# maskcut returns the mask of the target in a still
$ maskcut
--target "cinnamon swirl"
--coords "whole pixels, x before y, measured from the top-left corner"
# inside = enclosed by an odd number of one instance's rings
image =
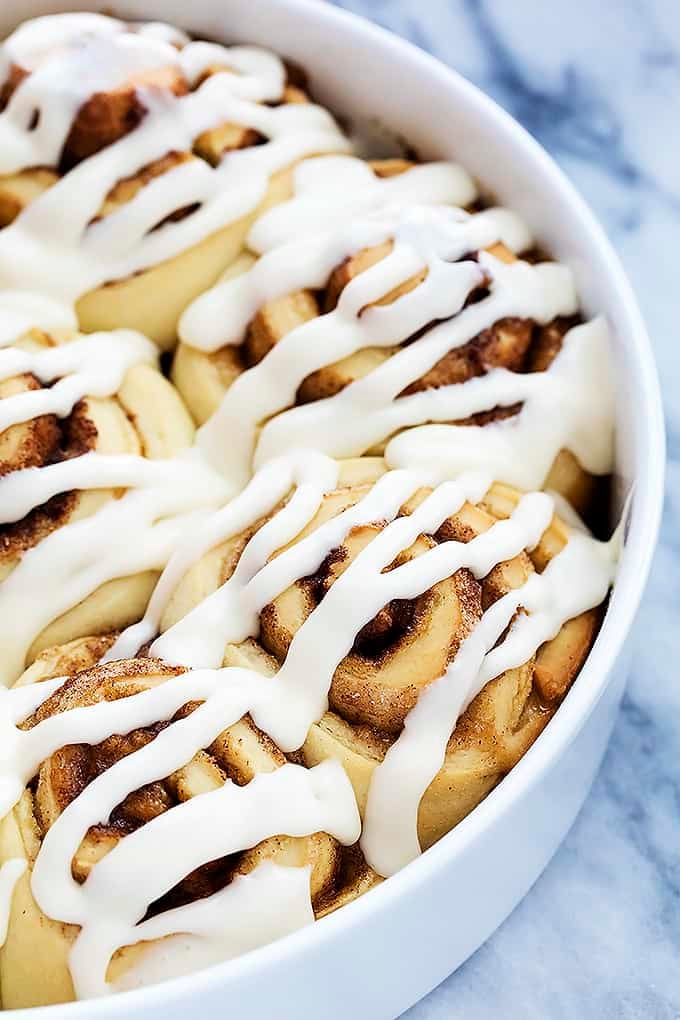
[[[164,347],[173,346],[177,319],[188,302],[213,283],[240,251],[256,214],[289,194],[289,167],[303,156],[347,150],[348,144],[328,113],[309,102],[304,90],[291,82],[280,58],[262,50],[189,40],[184,33],[156,24],[130,24],[97,14],[70,14],[28,21],[4,42],[0,56],[0,225],[0,268],[9,285],[47,292],[76,306],[81,327],[87,331],[127,326],[143,332]]]
[[[221,465],[243,483],[254,466],[297,445],[309,445],[337,457],[385,452],[390,464],[404,464],[403,448],[421,444],[424,425],[427,448],[408,453],[407,463],[423,462],[430,454],[434,432],[452,469],[487,463],[497,478],[525,487],[545,487],[559,492],[582,514],[593,508],[597,476],[606,472],[609,461],[611,394],[588,386],[588,378],[601,379],[607,344],[600,325],[579,325],[575,295],[566,269],[551,263],[534,264],[515,255],[532,244],[527,229],[509,211],[489,209],[473,214],[436,205],[389,206],[379,187],[398,181],[415,202],[440,201],[441,165],[399,166],[400,173],[368,187],[374,170],[354,159],[328,157],[298,176],[296,196],[259,220],[255,238],[264,251],[259,260],[243,255],[215,288],[199,298],[183,317],[172,376],[199,424],[212,417],[202,430],[205,436],[238,427],[239,437],[221,456]],[[323,165],[334,167],[325,196],[332,211],[336,177],[344,178],[343,210],[354,185],[356,205],[364,203],[366,186],[376,211],[345,224],[305,236],[307,188],[317,197]],[[602,444],[596,452],[586,442],[574,443],[574,418],[595,417]],[[555,390],[562,391],[562,428],[542,424],[548,409],[554,406]],[[531,443],[540,451],[528,465],[522,450]]]
[[[31,892],[31,875],[42,842],[69,804],[73,803],[96,778],[126,757],[152,743],[173,720],[187,719],[197,704],[187,702],[171,719],[135,729],[122,736],[115,733],[96,745],[72,744],[55,750],[41,765],[36,777],[13,810],[0,825],[0,856],[25,860],[26,868],[14,893],[14,906],[4,946],[0,952],[0,977],[4,1006],[17,1007],[68,1001],[75,995],[67,960],[79,929],[54,921],[40,910]],[[179,804],[223,787],[228,781],[244,788],[258,775],[267,775],[287,764],[286,756],[246,716],[216,736],[208,747],[170,775],[131,791],[104,823],[90,825],[72,860],[71,874],[82,885],[99,863],[119,842]],[[294,869],[307,876],[314,913],[322,915],[372,880],[367,866],[358,864],[359,851],[346,848],[326,832],[312,832],[306,836],[273,835],[238,854],[232,854],[199,866],[151,907],[149,917],[216,895],[236,879],[270,863],[279,869]],[[96,662],[111,644],[111,637],[81,639],[39,656],[20,684],[24,686],[68,673],[72,675],[21,726],[29,733],[41,724],[75,708],[119,701],[156,688],[183,671],[153,659],[140,659],[96,667]],[[109,967],[109,981],[119,983],[144,960],[145,946],[120,947]]]
[[[272,873],[304,874],[303,897],[319,915],[361,894],[425,849],[471,810],[519,759],[553,715],[590,648],[613,573],[615,549],[563,524],[546,493],[523,494],[475,473],[429,488],[417,472],[385,470],[380,460],[362,459],[339,467],[321,455],[305,453],[266,466],[240,496],[216,515],[208,564],[198,561],[173,592],[159,583],[161,632],[146,658],[127,658],[151,617],[116,638],[89,638],[43,652],[6,699],[5,735],[19,763],[0,837],[0,855],[20,865],[1,965],[5,1004],[35,1002],[33,961],[46,959],[45,1002],[113,988],[155,951],[139,944],[185,932],[213,936],[224,897],[244,897],[243,876],[258,877],[251,891],[270,888]],[[189,825],[202,833],[190,855],[182,842],[161,867],[156,855]],[[211,594],[196,596],[196,579],[216,574],[221,582]],[[71,877],[54,883],[55,869],[66,853]],[[131,867],[145,875],[127,895],[121,885],[132,881]],[[245,513],[250,522],[244,533],[235,529]]]
[[[402,731],[422,692],[445,673],[485,614],[495,604],[542,573],[569,542],[569,527],[555,514],[528,549],[501,561],[480,577],[464,566],[412,598],[393,598],[359,628],[349,652],[333,671],[328,694],[329,711],[311,727],[301,751],[309,766],[333,756],[340,759],[352,781],[363,814],[372,773]],[[424,850],[466,815],[519,759],[551,718],[585,659],[597,630],[601,610],[594,606],[564,622],[554,637],[538,646],[528,660],[498,675],[472,699],[449,738],[442,767],[434,776],[420,804],[417,832]],[[340,579],[386,527],[369,517],[367,522],[352,526],[338,545],[331,547],[314,572],[300,578],[260,609],[256,640],[226,646],[223,664],[256,669],[271,677],[282,667],[294,639]],[[386,565],[387,574],[422,558],[436,560],[438,550],[464,547],[514,515],[522,497],[516,489],[495,482],[477,503],[465,502],[456,513],[443,519],[432,533],[426,530]],[[376,458],[347,463],[343,470],[341,487],[327,494],[314,517],[285,550],[292,557],[294,548],[371,498],[382,463]],[[180,656],[184,629],[178,614],[188,612],[199,571],[188,574],[171,599],[160,626],[168,631],[156,644],[170,658]],[[248,536],[238,535],[213,550],[199,573],[203,583],[208,573],[219,577],[224,591],[240,562],[236,551],[246,549]],[[392,526],[424,504],[431,492],[418,488],[398,510]],[[202,611],[199,603],[192,622],[200,632]]]
[[[614,393],[604,320],[584,321],[570,270],[541,256],[527,227],[509,209],[485,208],[469,175],[455,163],[360,159],[329,113],[311,102],[300,75],[267,50],[197,41],[166,25],[76,13],[26,22],[0,48],[0,966],[0,994],[5,1008],[58,1003],[147,984],[253,949],[349,903],[419,856],[477,806],[529,749],[566,697],[596,638],[616,571],[621,531],[603,542],[588,527],[603,516],[603,489],[613,466]]]
[[[158,372],[154,347],[139,334],[124,330],[84,337],[65,330],[49,333],[35,328],[16,339],[14,345],[0,350],[0,470],[5,496],[0,516],[0,639],[3,649],[2,675],[5,683],[11,682],[42,648],[78,636],[109,631],[132,622],[142,615],[164,561],[130,574],[105,571],[100,585],[88,576],[87,554],[77,541],[69,553],[63,545],[65,529],[91,543],[96,538],[89,524],[122,497],[126,489],[83,473],[93,457],[128,457],[132,460],[171,458],[192,445],[194,430],[187,412],[171,384]],[[59,471],[70,472],[71,483],[50,487],[49,478]],[[107,549],[113,534],[105,531],[96,554]],[[27,494],[13,502],[12,487],[16,485]]]

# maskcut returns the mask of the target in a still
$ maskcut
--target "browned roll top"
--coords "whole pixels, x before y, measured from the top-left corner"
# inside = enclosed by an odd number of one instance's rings
[[[468,569],[459,569],[415,598],[389,601],[354,637],[350,650],[333,672],[329,693],[329,711],[311,728],[302,749],[302,761],[311,766],[328,757],[340,758],[353,783],[360,809],[364,809],[372,773],[401,731],[422,690],[443,675],[486,609],[509,592],[522,586],[535,571],[541,572],[567,541],[568,530],[556,516],[537,546],[495,566],[486,577],[477,580]],[[419,821],[420,845],[427,847],[466,815],[517,762],[551,718],[587,655],[599,624],[600,612],[596,608],[568,622],[525,663],[488,682],[461,717],[450,738],[443,767],[422,800]],[[330,552],[314,574],[299,579],[260,611],[258,639],[226,647],[225,665],[245,666],[272,676],[284,661],[292,640],[344,571],[386,525],[380,521],[352,528],[342,543]],[[479,505],[466,504],[432,535],[422,534],[387,567],[385,573],[447,541],[469,542],[512,514],[521,494],[508,486],[495,484]],[[208,556],[202,570],[184,580],[164,626],[186,613],[198,597],[206,597],[205,581],[212,576],[216,587],[232,574],[242,545],[239,535]],[[300,540],[365,497],[372,489],[370,457],[347,463],[345,485],[326,495],[314,519],[294,541]],[[401,509],[398,516],[409,515],[429,492],[421,489]]]
[[[506,316],[478,334],[465,344],[448,352],[427,373],[404,389],[400,396],[449,385],[463,383],[494,368],[502,367],[514,372],[545,371],[559,353],[564,334],[579,320],[562,318],[543,328],[531,320]],[[246,368],[258,363],[279,340],[294,328],[319,315],[334,310],[343,291],[351,281],[390,254],[394,245],[389,241],[346,258],[332,273],[323,292],[300,291],[268,303],[258,312],[248,328],[242,350],[242,355]],[[388,359],[398,350],[399,346],[364,349],[331,366],[326,366],[309,375],[298,388],[297,403],[306,403],[332,396]],[[375,302],[376,306],[390,304],[419,285],[427,274],[422,271]],[[513,261],[514,257],[502,244],[493,246],[493,254],[505,261]],[[483,287],[475,290],[467,299],[466,307],[487,295]],[[509,409],[490,409],[485,415],[488,421],[507,415]],[[415,341],[436,323],[431,323],[405,342],[405,346]],[[374,170],[379,175],[379,164],[374,164]]]
[[[141,124],[147,112],[143,94],[154,93],[182,96],[200,87],[207,78],[230,68],[215,63],[207,68],[194,83],[190,83],[178,68],[170,65],[137,72],[111,90],[95,92],[84,101],[76,112],[56,165],[52,168],[29,168],[10,177],[11,187],[5,196],[0,189],[0,225],[7,225],[31,199],[75,166],[126,136]],[[193,154],[216,165],[224,153],[262,143],[265,139],[257,130],[240,124],[225,123],[214,129],[205,131],[194,140]],[[39,59],[31,69],[12,63],[5,79],[0,85],[0,113],[6,109],[16,90],[41,64]],[[281,99],[268,105],[308,102],[304,77],[298,69],[286,64],[287,79]],[[140,169],[130,180],[138,181],[140,187],[152,177],[164,172],[175,162],[170,154]],[[117,185],[108,197],[109,205],[119,205],[126,190]],[[127,23],[124,31],[134,34],[137,29],[135,23]],[[133,197],[127,192],[125,200]]]
[[[228,780],[244,786],[258,773],[274,771],[288,760],[275,743],[246,717],[223,732],[207,749],[197,752],[191,762],[171,775],[130,792],[105,822],[91,827],[71,863],[74,879],[83,882],[94,865],[121,839],[147,822],[194,796],[217,789]],[[224,887],[233,877],[250,871],[266,858],[288,866],[310,866],[312,904],[322,914],[340,904],[335,901],[349,894],[351,883],[366,883],[370,876],[355,847],[346,850],[324,832],[308,837],[273,836],[253,848],[201,866],[150,908],[150,914],[208,896]],[[191,714],[199,702],[187,702],[172,719],[123,734],[114,734],[95,746],[80,744],[62,747],[43,763],[30,786],[35,822],[42,839],[64,809],[96,778],[121,759],[147,745],[172,722]],[[91,666],[70,676],[22,726],[27,730],[48,718],[71,709],[129,697],[157,686],[184,671],[150,657]],[[81,641],[43,654],[33,668],[43,679],[62,670],[96,660],[111,645],[112,637]]]

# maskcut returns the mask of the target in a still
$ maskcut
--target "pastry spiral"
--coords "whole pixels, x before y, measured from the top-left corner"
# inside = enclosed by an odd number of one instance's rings
[[[98,15],[62,15],[50,34],[43,18],[27,23],[4,43],[4,79],[0,84],[0,137],[5,127],[8,150],[0,161],[0,224],[8,235],[0,245],[19,284],[75,300],[80,326],[87,331],[125,326],[140,330],[166,349],[174,345],[178,317],[191,300],[211,285],[241,250],[255,216],[290,193],[290,168],[301,156],[344,149],[347,143],[328,114],[311,104],[296,75],[274,56],[258,50],[190,41],[184,33],[151,25],[126,23]],[[23,223],[51,235],[58,229],[59,207],[69,205],[77,226],[64,241],[65,258],[73,255],[72,272],[60,282],[51,281],[48,268],[29,258],[13,267],[9,255],[23,247]],[[253,178],[247,186],[230,174],[230,160],[235,153]],[[54,121],[51,134],[43,127],[46,120]]]
[[[355,899],[417,858],[478,805],[526,753],[566,697],[595,640],[616,571],[622,533],[599,541],[606,484],[614,463],[614,394],[605,320],[583,321],[571,271],[543,257],[525,224],[510,210],[486,207],[470,174],[454,163],[359,158],[329,112],[311,102],[303,74],[267,50],[200,41],[159,22],[133,24],[94,13],[26,21],[0,47],[0,961],[0,997],[5,1008],[60,1003],[143,985],[241,954],[289,933]]]
[[[184,342],[179,343],[173,362],[172,377],[198,425],[202,425],[215,413],[227,391],[238,375],[262,361],[277,343],[296,328],[335,308],[341,292],[350,280],[390,253],[391,245],[386,243],[347,258],[333,270],[321,289],[302,289],[265,302],[249,322],[241,345],[221,347],[213,352],[205,352]],[[296,402],[305,403],[333,395],[383,362],[397,349],[371,348],[360,351],[338,363],[325,366],[308,376],[297,389]],[[365,169],[379,181],[389,179],[410,170],[415,166],[406,159],[368,160]],[[254,267],[257,257],[251,252],[246,252],[221,276],[222,283],[236,280]],[[388,304],[421,282],[415,277],[410,283],[395,289],[378,303]]]
[[[500,563],[478,581],[468,569],[460,569],[414,599],[392,601],[358,632],[350,651],[334,672],[328,696],[329,711],[311,727],[300,752],[307,766],[338,757],[350,777],[363,815],[372,773],[400,732],[423,690],[443,674],[488,607],[544,568],[566,546],[569,529],[556,514],[534,549]],[[553,715],[585,659],[597,631],[601,613],[597,607],[570,620],[525,663],[496,677],[477,695],[460,718],[448,743],[444,764],[422,799],[417,820],[421,848],[426,849],[472,810],[525,753]],[[271,677],[285,660],[292,639],[344,572],[384,528],[380,521],[352,529],[343,543],[332,549],[314,574],[301,578],[260,611],[258,638],[226,647],[224,665],[249,667]],[[478,506],[467,503],[432,535],[423,534],[390,565],[396,568],[449,541],[467,543],[512,515],[521,497],[517,490],[495,482]],[[208,593],[208,584],[223,585],[232,575],[249,535],[240,535],[214,549],[183,579],[162,619],[162,629],[170,628]],[[297,543],[368,495],[385,469],[380,458],[364,458],[343,464],[339,488],[327,494],[312,522],[294,539]],[[427,490],[421,488],[398,512],[406,516],[427,497]]]
[[[94,779],[125,757],[152,742],[168,723],[160,721],[153,726],[137,728],[124,735],[114,734],[95,746],[71,744],[55,751],[39,768],[14,810],[0,822],[0,858],[26,861],[26,870],[15,888],[6,942],[0,950],[0,983],[3,1006],[8,1009],[64,1002],[75,998],[67,960],[78,931],[77,926],[59,923],[42,913],[31,892],[32,869],[44,838],[62,813]],[[119,841],[179,804],[221,787],[228,780],[243,788],[257,775],[268,774],[286,764],[287,757],[247,716],[221,733],[205,750],[199,750],[187,764],[167,777],[130,792],[105,823],[91,826],[72,861],[72,878],[82,884],[96,865]],[[285,868],[308,869],[311,899],[316,917],[322,916],[375,885],[380,879],[367,867],[357,847],[344,847],[323,831],[304,837],[275,835],[238,854],[212,861],[190,873],[151,909],[150,916],[210,897],[240,876],[248,875],[266,862]],[[151,658],[124,660],[101,666],[95,665],[114,640],[110,635],[80,639],[42,652],[16,686],[25,686],[68,674],[68,678],[21,727],[24,731],[69,710],[127,698],[152,689],[183,671]],[[149,949],[141,943],[122,948],[112,959],[107,976],[110,983],[122,982]],[[197,706],[190,701],[173,718],[186,718]]]
[[[341,292],[351,280],[390,253],[392,246],[390,241],[347,257],[331,273],[321,289],[301,289],[263,303],[247,326],[242,344],[238,346],[225,346],[211,352],[204,352],[185,342],[179,343],[173,363],[173,378],[198,424],[203,424],[214,414],[228,389],[238,375],[262,361],[277,343],[296,328],[336,308]],[[333,395],[386,360],[397,349],[369,347],[357,352],[337,363],[327,365],[306,377],[297,389],[296,402],[305,403]],[[369,160],[365,168],[379,180],[389,179],[408,172],[415,165],[404,159]],[[222,283],[236,279],[253,268],[257,257],[252,253],[246,253],[222,275]],[[396,288],[375,303],[387,305],[414,288],[425,276],[421,275]],[[465,351],[460,353],[458,378],[448,377],[441,382],[461,381],[472,374],[471,364],[466,365]],[[507,361],[512,362],[513,337],[507,337]],[[529,341],[526,337],[519,345],[526,349]],[[506,258],[505,248],[499,249]]]
[[[292,511],[304,490],[304,473],[285,498],[242,533],[234,533],[191,567],[170,599],[148,657],[119,658],[122,634],[83,638],[42,651],[14,688],[18,696],[60,678],[32,703],[38,706],[18,724],[19,740],[35,735],[50,743],[25,767],[28,783],[0,825],[0,859],[26,867],[15,886],[5,947],[0,949],[0,978],[5,1006],[66,1001],[99,987],[78,962],[83,940],[96,952],[99,905],[94,891],[94,916],[84,895],[82,922],[51,920],[49,863],[40,863],[47,835],[70,846],[65,810],[136,756],[141,765],[114,779],[109,811],[89,801],[81,817],[99,818],[72,843],[71,874],[78,888],[121,851],[127,839],[149,836],[147,852],[163,838],[157,826],[198,797],[242,787],[246,796],[272,775],[304,783],[317,769],[336,768],[331,784],[350,783],[352,807],[365,822],[360,849],[355,828],[330,819],[319,828],[310,823],[267,821],[267,813],[277,810],[269,797],[257,822],[269,833],[263,840],[243,834],[226,855],[204,850],[193,869],[181,855],[175,862],[175,882],[137,883],[139,927],[106,942],[99,963],[109,987],[126,987],[158,945],[182,923],[173,914],[209,904],[226,891],[241,893],[244,876],[267,880],[269,866],[302,875],[317,918],[370,890],[381,879],[369,864],[383,861],[377,872],[392,873],[390,842],[381,820],[376,824],[377,775],[387,768],[425,697],[439,686],[490,617],[515,591],[526,592],[526,605],[534,606],[537,591],[566,579],[546,579],[576,540],[542,493],[527,496],[500,484],[469,477],[461,489],[428,489],[403,473],[387,472],[380,457],[343,463],[312,516],[291,542],[273,548],[261,572],[283,565],[276,596],[261,606],[252,636],[223,646],[223,672],[168,665],[180,647],[183,621],[200,614],[193,622],[200,636],[213,589],[219,595],[247,571],[255,549]],[[472,810],[520,759],[555,712],[588,653],[600,621],[600,607],[558,609],[554,623],[540,624],[534,653],[518,665],[492,673],[464,706],[443,750],[443,762],[417,799],[417,844],[424,851]],[[330,675],[325,712],[305,705],[307,677],[295,675],[293,646],[376,546],[398,532],[401,549],[380,572],[387,588],[372,619],[352,615],[350,649]],[[165,772],[164,754],[177,755],[167,738],[204,715],[188,747]],[[411,494],[383,521],[369,509],[379,490]],[[72,729],[78,714],[106,705],[113,715],[92,718],[83,743]],[[395,578],[416,567],[413,581],[394,591],[417,591],[412,597],[389,598],[392,573]],[[522,593],[507,618],[511,635],[526,615]],[[237,602],[234,620],[217,621],[227,638],[240,630]],[[436,565],[441,553],[469,565],[447,571]],[[301,708],[304,721],[298,738],[288,726]],[[608,572],[582,605],[607,590]],[[156,710],[144,707],[150,695],[164,698]],[[292,566],[296,580],[287,587],[281,579]],[[151,868],[154,861],[135,855],[138,867]],[[303,572],[314,548],[316,570]],[[327,537],[342,523],[340,542]],[[502,653],[508,629],[495,642]],[[322,677],[325,652],[316,652]],[[341,642],[347,621],[337,623]],[[465,491],[482,496],[460,501]]]
[[[87,455],[128,455],[155,460],[174,457],[193,443],[193,424],[178,394],[157,369],[149,346],[143,338],[115,333],[88,338],[61,333],[53,336],[41,330],[31,330],[9,350],[0,351],[0,362],[26,354],[27,364],[42,372],[49,356],[69,355],[69,350],[87,343],[95,358],[103,358],[127,338],[140,353],[124,373],[116,392],[109,396],[90,396],[85,382],[83,396],[64,414],[23,412],[19,402],[28,395],[49,402],[56,389],[48,384],[54,372],[43,382],[30,371],[5,377],[0,383],[0,421],[4,411],[21,419],[0,432],[0,476],[6,484],[31,470],[35,474]],[[10,681],[42,648],[80,636],[99,633],[122,627],[142,616],[159,571],[146,570],[134,575],[112,578],[33,635],[28,647],[19,649],[16,664],[6,646],[3,676]],[[0,523],[0,585],[8,580],[21,562],[28,569],[40,545],[60,529],[91,517],[124,494],[124,488],[63,489],[45,502],[31,499],[29,512]],[[11,642],[14,631],[10,615],[4,613],[3,642]],[[79,371],[67,373],[65,368],[61,386],[79,378]],[[50,567],[36,563],[34,580]]]
[[[520,417],[536,375],[558,371],[566,338],[573,336],[580,320],[570,299],[547,306],[530,297],[542,274],[564,271],[551,264],[533,266],[540,258],[531,251],[521,265],[511,243],[519,250],[530,242],[503,209],[471,214],[438,206],[384,214],[383,242],[362,248],[347,226],[330,226],[331,242],[313,260],[314,242],[296,241],[295,230],[304,228],[305,190],[261,220],[255,241],[266,247],[260,260],[246,253],[231,266],[215,289],[199,298],[183,317],[171,375],[199,426],[212,419],[205,433],[232,426],[247,415],[240,455],[224,462],[243,481],[252,467],[292,446],[311,442],[330,454],[343,457],[381,453],[403,427],[437,422],[456,427],[464,447],[466,427],[473,433]],[[557,446],[540,475],[529,483],[558,492],[586,517],[599,498],[596,474],[572,449]],[[338,160],[354,172],[360,169],[383,184],[401,179],[426,202],[437,164],[416,166],[400,159],[351,167],[352,161]],[[285,267],[309,257],[308,286],[290,292],[281,280],[306,277]],[[359,418],[368,406],[376,423],[337,438],[344,419]],[[450,230],[451,237],[436,254],[432,239]],[[499,390],[499,377],[515,389],[515,402]],[[342,251],[344,244],[351,252],[333,266],[333,250]],[[447,309],[439,307],[448,287],[452,292]],[[403,265],[426,264],[412,276]],[[280,245],[277,251],[266,249],[272,237]],[[485,327],[466,326],[472,315]],[[437,343],[439,357],[424,352]],[[456,418],[456,407],[474,409]],[[444,340],[448,321],[452,339]],[[387,343],[391,329],[397,342]]]

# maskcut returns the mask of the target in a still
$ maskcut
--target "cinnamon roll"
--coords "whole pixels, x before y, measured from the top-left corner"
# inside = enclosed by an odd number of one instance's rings
[[[69,1001],[75,996],[67,959],[78,934],[78,926],[59,923],[41,911],[31,891],[32,871],[42,842],[64,811],[96,779],[127,756],[151,744],[172,722],[188,718],[197,705],[188,701],[171,719],[134,729],[122,736],[115,733],[93,746],[73,744],[56,749],[42,764],[13,811],[0,824],[0,857],[26,861],[26,869],[16,886],[6,942],[0,952],[0,977],[4,1007],[12,1008]],[[205,750],[199,750],[187,763],[166,777],[129,791],[106,822],[90,825],[72,860],[71,873],[76,883],[83,884],[96,866],[121,841],[181,803],[223,787],[227,781],[244,788],[258,775],[270,774],[287,764],[286,756],[246,716],[217,735]],[[330,911],[357,891],[379,880],[362,862],[357,848],[345,848],[334,838],[321,831],[304,836],[272,835],[246,850],[207,862],[191,872],[148,909],[147,919],[213,896],[234,881],[269,863],[279,868],[298,869],[307,876],[313,910],[319,916]],[[98,667],[94,664],[112,643],[111,636],[79,640],[41,654],[20,682],[21,687],[68,673],[69,677],[21,726],[26,733],[72,709],[119,701],[156,688],[183,671],[152,659],[129,660]],[[121,984],[132,980],[149,947],[141,942],[118,949],[108,968],[108,981]]]
[[[412,598],[392,598],[357,631],[350,649],[333,671],[328,693],[329,711],[311,726],[300,751],[308,767],[330,758],[339,758],[349,775],[363,816],[372,774],[402,732],[423,691],[444,674],[492,606],[540,575],[569,542],[570,528],[555,513],[527,547],[480,575],[476,567],[461,567]],[[492,678],[469,703],[447,741],[442,765],[425,791],[418,812],[418,838],[424,850],[465,816],[519,760],[553,715],[585,659],[598,628],[602,607],[594,606],[564,622],[555,635],[539,645],[528,659]],[[226,646],[223,664],[257,670],[272,677],[282,668],[294,640],[339,580],[384,531],[387,522],[369,513],[367,522],[350,527],[341,542],[329,549],[315,570],[297,580],[260,609],[256,638]],[[466,502],[430,532],[426,529],[385,565],[388,574],[424,557],[436,561],[438,548],[464,548],[512,517],[522,499],[521,492],[495,482],[478,502]],[[170,600],[160,626],[168,632],[155,645],[168,658],[181,656],[183,633],[182,617],[197,600],[192,622],[199,632],[207,576],[226,588],[253,533],[234,536],[216,548],[187,575]],[[385,482],[383,462],[377,458],[365,458],[343,464],[339,488],[326,494],[315,516],[284,550],[293,557],[296,544],[313,542],[316,533],[370,500],[379,477]],[[423,505],[432,491],[420,487],[400,506],[391,526]],[[341,619],[331,625],[342,630]],[[525,613],[521,602],[515,613]]]
[[[102,459],[131,465],[175,457],[192,445],[194,428],[180,397],[158,370],[154,346],[139,334],[124,330],[84,337],[67,330],[31,330],[18,337],[13,345],[0,350],[0,476],[3,492],[0,526],[0,639],[3,649],[2,680],[10,683],[42,648],[79,636],[108,631],[132,622],[142,615],[164,561],[141,566],[139,571],[104,570],[99,584],[93,561],[98,552],[103,559],[117,538],[106,524],[106,517],[124,505],[125,478],[111,485],[97,470]]]
[[[351,902],[414,860],[477,806],[526,753],[560,706],[593,646],[616,573],[622,533],[601,541],[605,486],[613,467],[614,393],[605,322],[584,321],[570,270],[543,257],[524,223],[510,210],[483,207],[474,180],[455,163],[359,159],[330,114],[310,101],[303,75],[267,50],[194,40],[166,25],[77,13],[28,21],[0,46],[0,894],[0,994],[4,1008],[60,1003],[148,984],[255,948]]]
[[[65,14],[26,22],[5,41],[0,51],[0,225],[0,271],[13,286],[46,292],[75,304],[81,328],[87,331],[125,326],[138,329],[166,348],[174,344],[177,319],[186,305],[210,285],[239,253],[256,215],[290,193],[290,167],[303,156],[345,151],[349,145],[329,114],[313,104],[276,55],[251,47],[228,47],[189,39],[184,33],[158,24],[131,24],[97,14]]]
[[[303,453],[263,468],[241,495],[216,514],[207,558],[184,562],[184,579],[155,606],[162,632],[144,657],[124,658],[143,632],[138,625],[117,636],[91,637],[43,651],[6,699],[5,737],[16,747],[17,774],[3,796],[11,808],[0,825],[0,859],[17,870],[0,970],[5,1006],[55,1002],[144,982],[158,956],[181,947],[225,955],[322,915],[363,894],[445,834],[487,794],[526,751],[553,715],[590,649],[613,573],[615,550],[564,524],[546,493],[523,494],[477,473],[428,488],[416,472],[387,470],[378,457],[337,464],[317,454]],[[253,896],[263,917],[251,943],[235,936],[240,916],[225,914],[225,903],[241,904]],[[215,591],[204,591],[209,576],[216,578]],[[426,752],[414,760],[413,742]]]
[[[254,467],[294,446],[309,445],[339,458],[386,452],[389,464],[422,463],[435,447],[429,441],[437,431],[450,468],[459,469],[486,462],[496,477],[524,488],[543,487],[559,492],[583,515],[596,503],[597,477],[606,473],[609,459],[611,395],[588,386],[588,378],[601,378],[606,351],[602,324],[580,324],[575,296],[567,268],[517,256],[532,245],[530,235],[519,219],[505,210],[488,209],[473,214],[439,205],[390,206],[380,188],[398,181],[415,202],[440,201],[441,165],[398,165],[397,172],[374,184],[374,212],[340,224],[305,237],[308,194],[322,192],[332,214],[336,177],[346,175],[342,209],[355,185],[357,208],[365,202],[366,177],[381,171],[347,158],[328,159],[308,168],[294,198],[261,218],[250,242],[261,244],[262,256],[242,255],[213,290],[201,296],[183,316],[172,375],[206,438],[228,430],[239,434],[219,461],[242,485]],[[594,452],[587,442],[574,443],[574,424],[584,413],[596,418],[602,445]],[[562,428],[543,425],[556,389],[565,392]],[[321,177],[322,162],[336,166],[326,193]],[[530,471],[523,453],[525,446],[537,448]],[[403,449],[419,446],[404,459]]]

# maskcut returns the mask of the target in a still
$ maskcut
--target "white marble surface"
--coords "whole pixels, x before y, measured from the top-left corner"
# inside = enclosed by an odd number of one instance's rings
[[[408,1014],[408,1020],[552,1020],[633,1018],[663,1020],[680,1017],[680,499],[680,41],[680,0],[340,0],[340,5],[370,17],[424,47],[474,81],[517,117],[548,149],[590,202],[618,249],[635,286],[655,346],[666,404],[669,445],[668,489],[662,541],[637,628],[636,654],[628,691],[608,755],[591,796],[567,840],[539,882],[500,930],[467,964]]]

